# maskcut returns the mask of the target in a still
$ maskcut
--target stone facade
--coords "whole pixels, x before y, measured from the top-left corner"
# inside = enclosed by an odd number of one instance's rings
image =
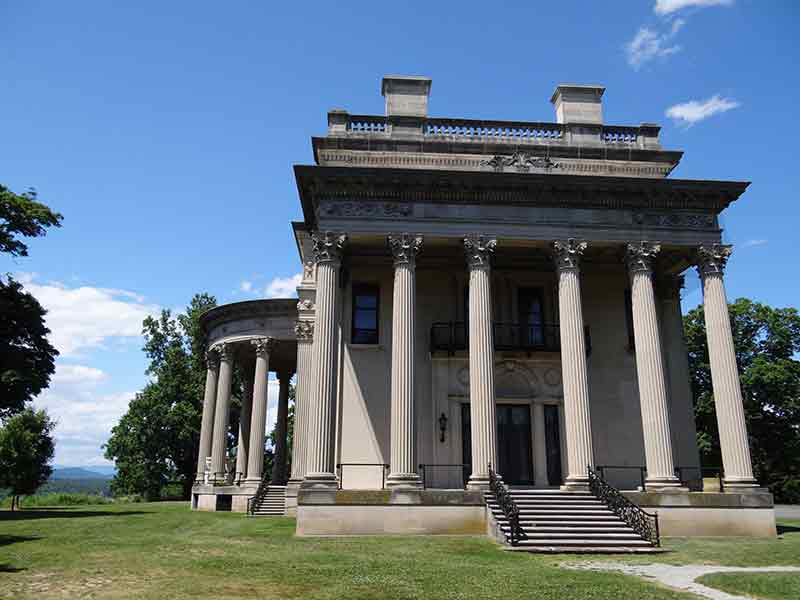
[[[440,502],[424,490],[466,488],[463,498],[486,489],[492,469],[510,485],[581,490],[588,484],[587,467],[601,467],[610,483],[628,491],[643,487],[648,494],[689,494],[702,480],[694,426],[680,307],[680,273],[696,265],[703,279],[714,388],[720,425],[726,490],[755,491],[724,291],[724,267],[731,249],[721,245],[719,214],[745,191],[748,183],[668,179],[683,153],[661,148],[658,125],[612,126],[602,123],[602,87],[562,85],[554,92],[555,124],[429,118],[430,79],[392,76],[383,80],[386,116],[363,116],[339,110],[329,112],[327,136],[312,138],[315,166],[294,166],[304,220],[292,224],[304,273],[297,300],[257,301],[218,307],[203,317],[209,340],[209,363],[198,464],[198,498],[242,479],[252,495],[262,480],[259,458],[263,446],[267,372],[281,374],[280,420],[285,419],[288,376],[296,372],[295,420],[289,473],[285,437],[275,452],[279,463],[271,485],[286,485],[287,513],[299,515],[298,533],[337,533],[330,520],[341,520],[340,532],[358,533],[354,519],[364,518],[365,532],[397,531],[404,519],[432,532],[452,501]],[[241,429],[235,481],[223,472],[232,365],[252,373],[252,393],[247,394],[250,422]],[[351,503],[341,506],[342,490],[386,490],[385,502],[368,519]],[[468,499],[460,504],[466,528],[473,528],[477,507]],[[441,530],[458,528],[459,515],[440,520]],[[693,505],[679,502],[669,505],[677,516]]]

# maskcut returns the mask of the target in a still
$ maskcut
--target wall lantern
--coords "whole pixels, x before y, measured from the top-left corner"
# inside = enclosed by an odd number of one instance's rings
[[[446,415],[443,412],[438,419],[440,431],[440,442],[445,443],[445,433],[447,429],[447,424],[448,420]]]

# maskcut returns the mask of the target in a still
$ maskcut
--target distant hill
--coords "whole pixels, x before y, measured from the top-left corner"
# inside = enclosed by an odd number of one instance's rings
[[[81,479],[92,479],[105,480],[113,477],[113,472],[109,473],[107,472],[103,473],[98,470],[106,470],[109,468],[103,467],[97,467],[97,471],[79,467],[55,467],[50,480],[61,480],[68,479],[72,480]]]

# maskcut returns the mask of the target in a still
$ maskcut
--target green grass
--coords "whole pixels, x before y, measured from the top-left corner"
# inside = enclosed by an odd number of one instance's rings
[[[795,599],[800,598],[800,573],[738,573],[730,572],[705,575],[697,580],[705,585],[734,594],[746,595],[766,600],[772,600]]]
[[[115,501],[109,497],[96,494],[61,492],[51,492],[21,497],[21,505],[23,509],[41,507],[94,505],[109,504]],[[6,508],[10,508],[11,498],[7,497],[0,502],[0,506]]]
[[[241,514],[193,512],[182,502],[121,504],[29,510],[16,513],[0,510],[0,599],[88,598],[185,599],[207,598],[412,599],[432,598],[445,599],[571,598],[577,600],[689,599],[695,596],[671,591],[642,579],[619,574],[566,570],[560,566],[569,558],[506,552],[485,537],[414,537],[294,538],[294,520],[286,518],[248,518]],[[750,549],[754,564],[788,564],[792,551],[795,564],[800,563],[800,533],[790,531],[783,539],[759,542]],[[744,540],[714,542],[716,555],[722,563]],[[679,548],[675,556],[694,557],[684,541],[667,542]]]

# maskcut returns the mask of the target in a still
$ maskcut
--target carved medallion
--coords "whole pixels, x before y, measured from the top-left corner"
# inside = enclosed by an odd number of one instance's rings
[[[492,167],[496,172],[502,172],[507,167],[513,167],[520,172],[526,172],[530,171],[531,167],[549,170],[555,168],[560,168],[560,164],[553,161],[548,157],[537,157],[523,151],[518,151],[509,156],[505,155],[496,155],[489,160],[485,161],[481,161],[481,165]]]

